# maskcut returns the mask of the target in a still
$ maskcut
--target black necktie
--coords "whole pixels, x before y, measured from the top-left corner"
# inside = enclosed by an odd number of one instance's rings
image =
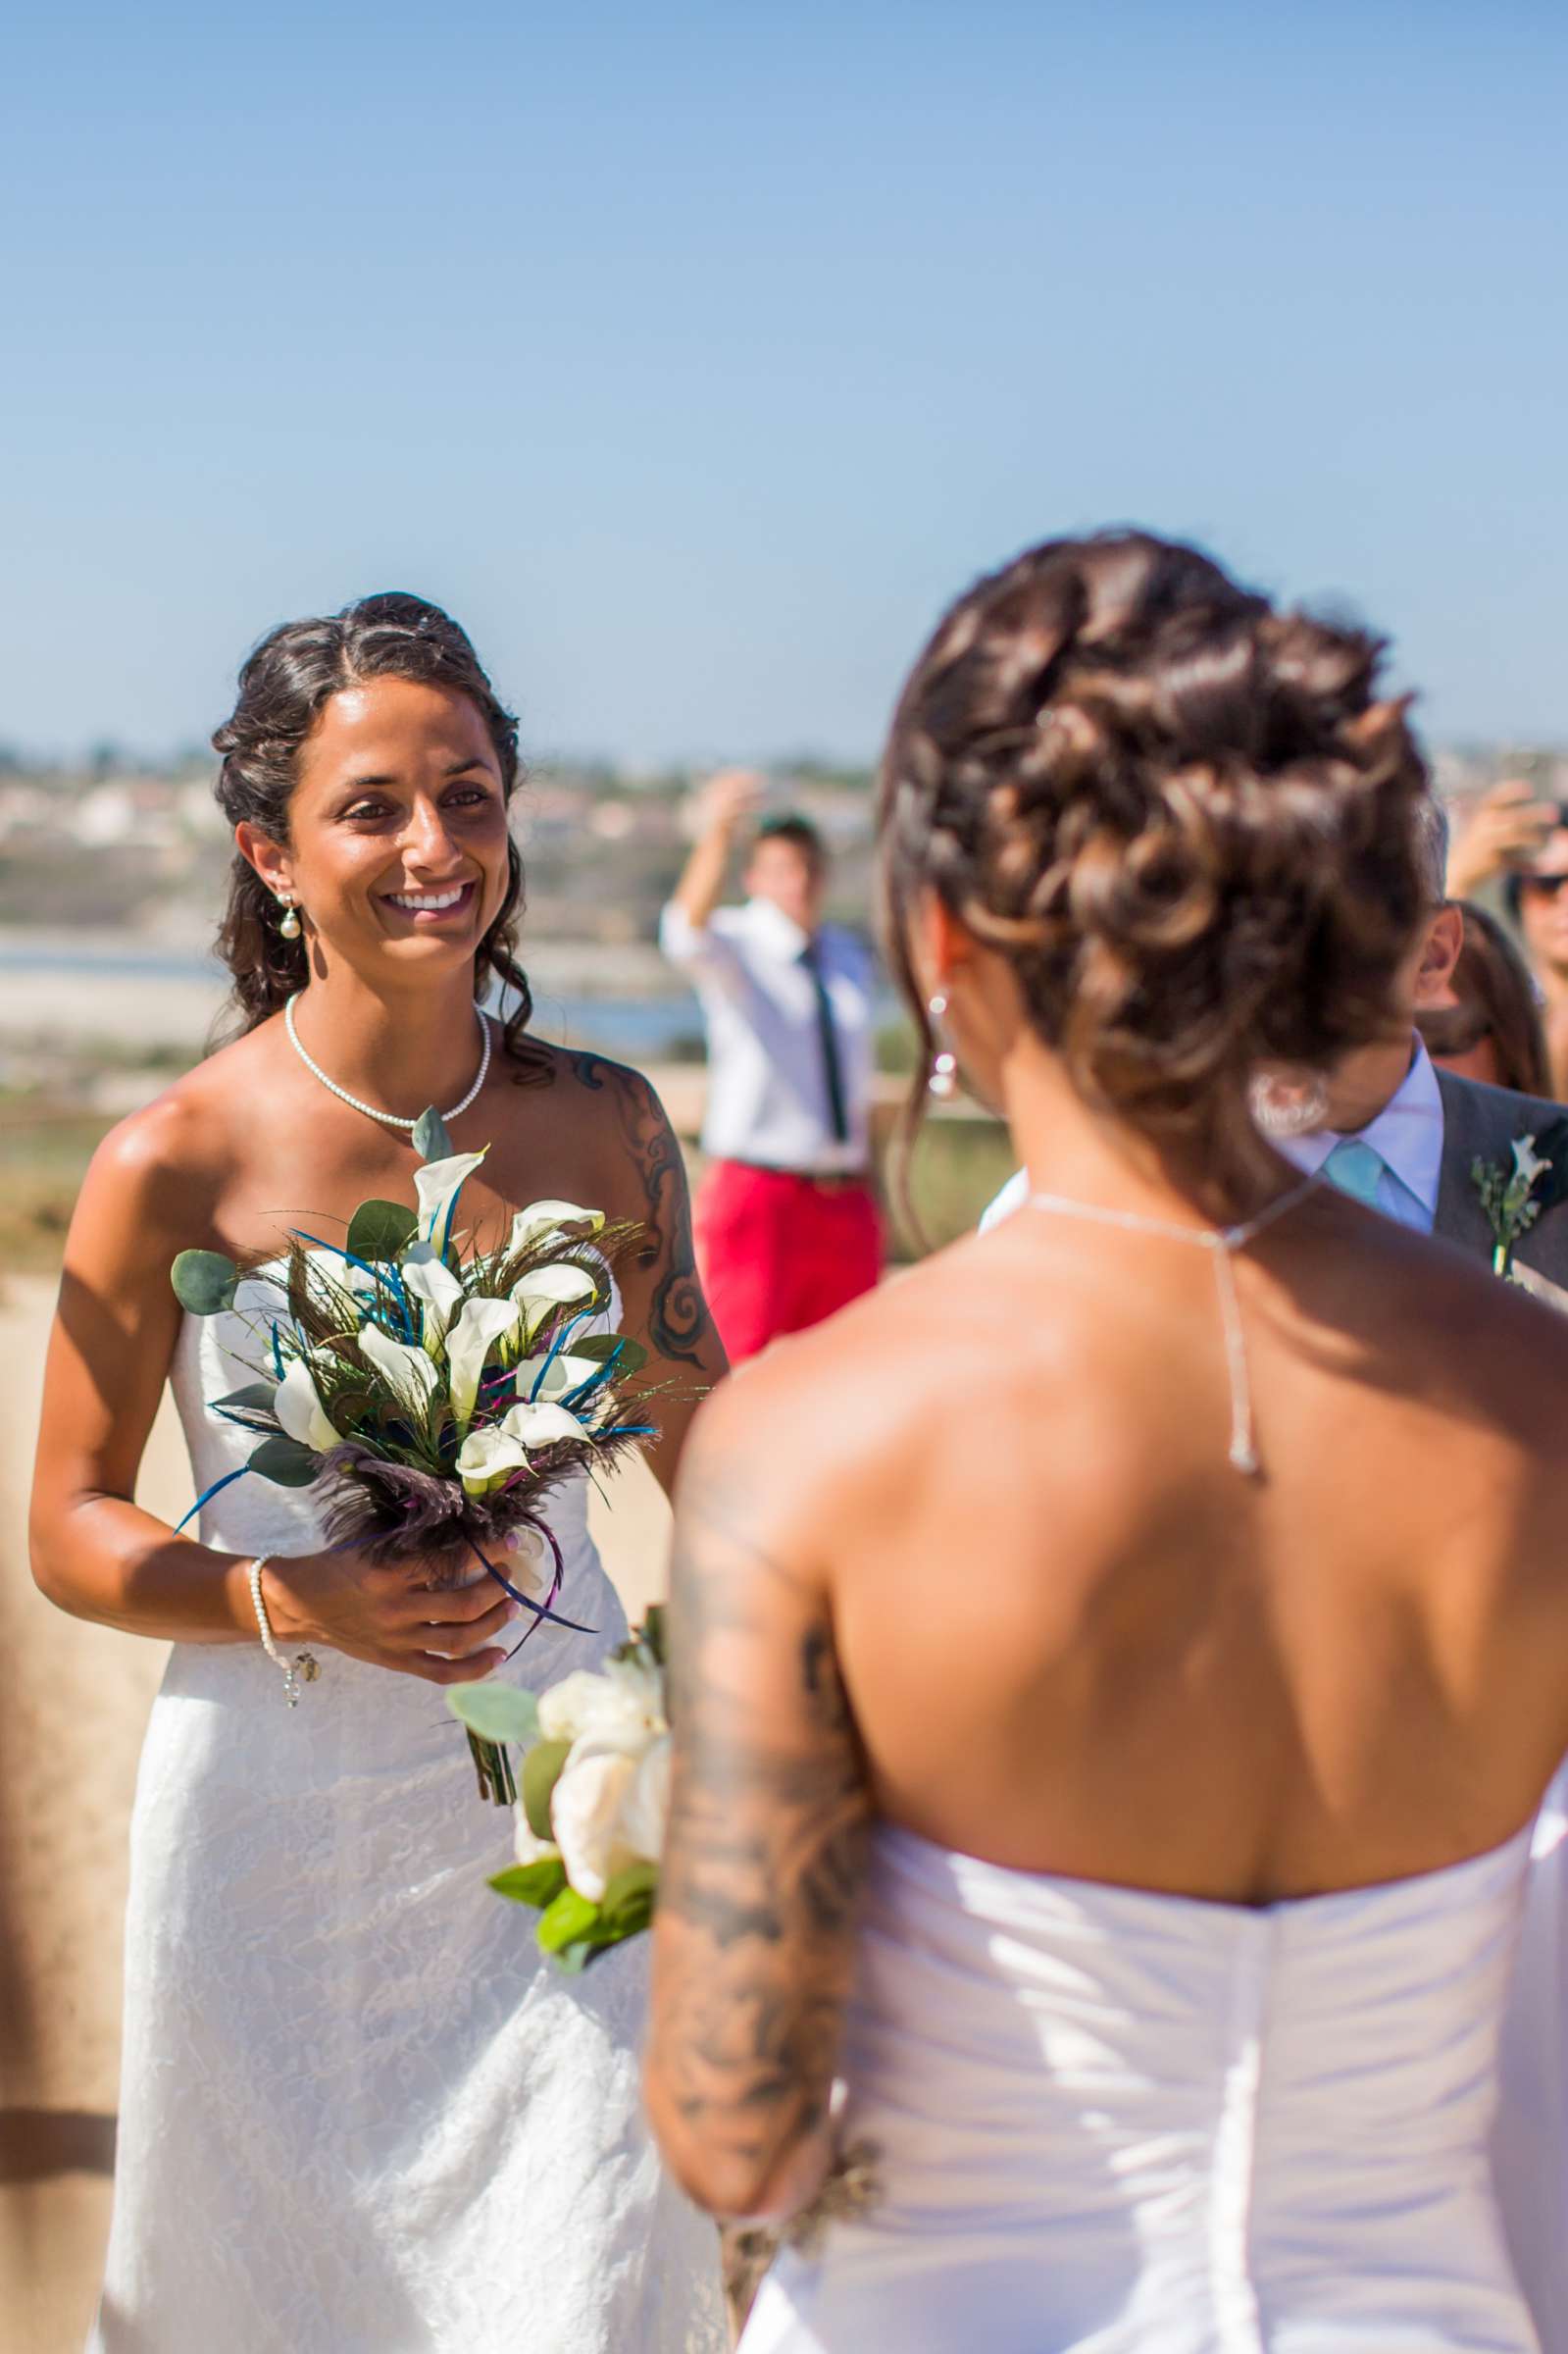
[[[819,942],[811,940],[801,953],[801,960],[809,972],[813,983],[831,1128],[835,1141],[841,1144],[848,1141],[849,1132],[839,1052],[830,998],[821,968]]]

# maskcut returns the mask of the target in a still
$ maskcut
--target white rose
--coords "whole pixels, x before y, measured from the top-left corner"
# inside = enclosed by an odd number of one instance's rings
[[[610,1878],[635,1859],[622,1829],[622,1806],[636,1776],[639,1760],[622,1748],[582,1740],[575,1745],[555,1785],[551,1802],[552,1828],[570,1883],[578,1893],[592,1903],[601,1901]]]
[[[666,1728],[663,1670],[641,1658],[635,1656],[626,1659],[613,1659],[606,1663],[604,1673],[618,1689],[637,1707],[642,1725],[651,1732],[662,1733]]]
[[[578,1669],[538,1696],[538,1720],[541,1738],[576,1742],[586,1737],[615,1745],[640,1747],[650,1728],[638,1697],[605,1675]]]
[[[657,1864],[662,1856],[669,1811],[672,1752],[671,1736],[667,1733],[655,1739],[638,1762],[630,1786],[622,1802],[620,1824],[622,1837],[635,1859]]]
[[[539,1838],[533,1833],[528,1821],[526,1810],[522,1802],[518,1801],[514,1806],[515,1823],[515,1851],[517,1863],[521,1866],[528,1866],[559,1857],[560,1851],[553,1841]]]

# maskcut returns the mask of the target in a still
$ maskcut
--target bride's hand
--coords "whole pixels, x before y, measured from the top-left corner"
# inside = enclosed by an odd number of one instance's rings
[[[419,1562],[379,1568],[352,1550],[269,1561],[263,1571],[263,1598],[279,1647],[304,1643],[329,1647],[381,1667],[446,1686],[480,1680],[503,1661],[507,1650],[497,1641],[520,1611],[484,1573],[472,1585],[431,1589]]]

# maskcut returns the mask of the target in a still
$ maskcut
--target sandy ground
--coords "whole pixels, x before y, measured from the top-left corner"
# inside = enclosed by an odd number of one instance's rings
[[[0,2340],[17,2354],[77,2354],[96,2299],[108,2213],[119,2055],[121,1946],[128,1811],[144,1721],[162,1670],[163,1647],[71,1619],[52,1609],[30,1584],[25,1517],[53,1282],[22,1278],[0,1295],[0,1355],[5,1411],[0,1416],[0,1656],[6,1677],[0,1735]],[[668,1550],[669,1510],[647,1470],[633,1464],[592,1510],[601,1549],[632,1616],[662,1590]],[[151,1510],[177,1521],[190,1501],[189,1471],[168,1397],[147,1452],[139,1493]]]

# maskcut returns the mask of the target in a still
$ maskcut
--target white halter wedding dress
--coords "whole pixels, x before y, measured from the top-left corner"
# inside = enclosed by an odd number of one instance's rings
[[[1532,1830],[1461,1865],[1384,1884],[1252,1908],[996,1867],[884,1824],[875,1835],[842,2064],[841,2140],[876,2147],[882,2197],[866,2214],[829,2226],[819,2254],[784,2252],[759,2293],[740,2354],[1537,2354],[1539,2342],[1512,2269],[1494,2194],[1490,2139],[1497,2107],[1498,2054],[1524,1899]],[[1197,1229],[1040,1194],[1026,1198],[1037,1208],[1209,1251],[1227,1348],[1233,1409],[1231,1462],[1247,1477],[1260,1467],[1233,1254],[1311,1191],[1308,1184],[1230,1230]]]
[[[716,2232],[665,2175],[641,2119],[637,2076],[647,1962],[645,1938],[566,1978],[537,1955],[531,1914],[493,1895],[484,1876],[509,1862],[511,1816],[479,1802],[465,1738],[436,1686],[321,1651],[321,1674],[292,1712],[260,1644],[177,1645],[148,1728],[133,1816],[120,2145],[106,2285],[92,2348],[107,2354],[716,2354],[726,2343]],[[551,1507],[567,1568],[560,1608],[595,1633],[540,1626],[501,1675],[536,1688],[604,1659],[626,1622],[585,1527],[585,1483],[577,1481]],[[254,1441],[209,1407],[243,1381],[254,1347],[238,1314],[183,1323],[171,1375],[200,1491],[241,1462]],[[203,1540],[244,1552],[302,1553],[323,1543],[310,1496],[247,1478],[225,1490],[201,1515]]]
[[[1538,2342],[1513,2280],[1494,2206],[1488,2159],[1496,2051],[1528,1859],[1529,1831],[1470,1862],[1395,1883],[1250,1909],[996,1868],[885,1826],[875,1840],[844,2055],[845,2139],[878,2145],[882,2200],[861,2218],[830,2226],[818,2255],[784,2254],[763,2286],[741,2354],[1533,2354]]]

